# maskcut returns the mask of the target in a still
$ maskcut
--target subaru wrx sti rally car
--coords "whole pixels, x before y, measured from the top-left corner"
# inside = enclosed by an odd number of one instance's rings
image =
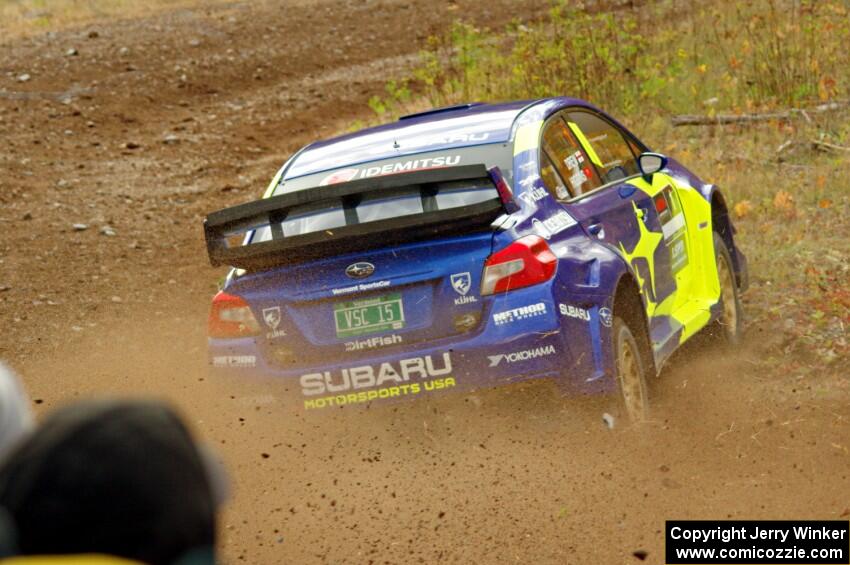
[[[737,293],[747,285],[746,259],[735,245],[734,230],[721,192],[671,159],[651,151],[632,133],[596,107],[577,99],[555,98],[493,105],[467,104],[406,116],[397,122],[316,143],[299,150],[276,174],[263,199],[212,213],[205,220],[205,233],[211,264],[233,266],[222,291],[214,297],[209,320],[209,354],[213,371],[263,375],[283,380],[296,390],[303,407],[310,410],[544,377],[554,378],[564,390],[580,393],[617,392],[626,415],[638,419],[647,412],[647,374],[656,374],[673,351],[704,327],[734,343],[740,335],[742,317]]]

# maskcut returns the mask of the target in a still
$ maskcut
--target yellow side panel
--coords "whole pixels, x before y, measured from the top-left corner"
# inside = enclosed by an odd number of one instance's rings
[[[705,326],[710,320],[710,307],[719,300],[720,292],[713,241],[711,217],[711,206],[697,190],[687,185],[670,180],[681,200],[687,226],[687,250],[689,257],[689,264],[677,274],[677,298],[672,317],[684,326],[680,339],[682,343]]]
[[[671,184],[679,197],[687,228],[686,237],[688,264],[676,274],[676,292],[660,304],[653,303],[646,297],[648,316],[670,316],[683,327],[679,342],[684,342],[707,324],[710,319],[710,307],[719,300],[720,291],[715,259],[711,219],[711,206],[697,190],[664,174],[654,174],[650,183],[641,178],[633,179],[628,182],[649,196],[654,197]],[[657,245],[664,245],[659,233],[655,238],[639,221],[638,226],[641,231],[641,237],[636,248],[631,255],[624,254],[630,263],[637,256],[645,257],[650,267],[650,277],[655,277],[652,255]]]

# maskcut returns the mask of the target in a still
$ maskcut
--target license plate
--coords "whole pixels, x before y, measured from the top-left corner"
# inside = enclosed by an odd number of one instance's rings
[[[338,338],[347,338],[367,334],[400,329],[404,327],[405,323],[402,301],[400,293],[396,293],[357,301],[341,302],[334,305],[334,313],[336,333]]]

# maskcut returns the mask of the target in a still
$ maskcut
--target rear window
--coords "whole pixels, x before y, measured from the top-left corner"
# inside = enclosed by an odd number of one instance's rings
[[[360,224],[472,205],[500,198],[490,179],[472,179],[427,185],[427,190],[417,186],[405,187],[397,190],[380,192],[373,195],[366,194],[357,202],[349,204],[347,209],[341,204],[326,203],[318,207],[312,205],[291,209],[281,224],[284,237],[289,237],[330,230],[344,226]],[[284,179],[275,190],[274,195],[338,183],[416,171],[466,165],[483,164],[488,168],[498,166],[507,182],[512,185],[512,154],[505,144],[491,144],[408,156],[398,159],[389,159],[348,168],[331,170],[292,179]],[[256,230],[249,242],[260,243],[271,239],[271,225]]]
[[[315,206],[306,206],[292,209],[281,224],[284,237],[289,237],[324,231],[329,231],[343,226],[361,224],[466,206],[500,198],[497,191],[488,178],[470,181],[456,181],[435,186],[430,184],[427,191],[412,186],[390,194],[383,193],[367,194],[358,202],[345,209],[341,204],[337,205],[324,204],[320,209]],[[250,243],[258,243],[271,240],[271,226],[266,226],[258,230]]]

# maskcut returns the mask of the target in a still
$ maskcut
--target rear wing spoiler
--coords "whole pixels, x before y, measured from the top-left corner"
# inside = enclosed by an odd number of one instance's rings
[[[465,233],[487,229],[499,215],[518,209],[512,194],[498,167],[488,169],[483,165],[460,166],[417,171],[299,190],[231,207],[209,214],[204,221],[204,231],[209,259],[213,266],[228,265],[249,270],[256,270],[289,263],[305,261],[330,255],[364,250],[451,234],[461,230]],[[410,194],[418,189],[422,198],[423,213],[396,217],[357,224],[356,206],[366,194],[373,196],[376,192],[386,196]],[[324,204],[337,205],[342,204],[347,225],[320,231],[284,237],[282,223],[293,208],[307,206],[320,208]],[[435,196],[440,183],[463,181],[483,181],[497,190],[498,197],[482,202],[441,210],[437,209]],[[246,233],[269,226],[271,239],[252,244],[245,239]]]

